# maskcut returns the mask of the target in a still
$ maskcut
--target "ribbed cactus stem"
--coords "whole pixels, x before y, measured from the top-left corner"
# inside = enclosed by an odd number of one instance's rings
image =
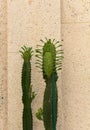
[[[57,106],[58,98],[57,87],[55,77],[54,73],[52,76],[52,118],[53,126],[53,130],[56,130],[57,116]]]
[[[23,92],[22,96],[23,108],[23,130],[33,130],[33,124],[32,111],[31,104],[32,100],[34,97],[34,93],[32,93],[31,78],[31,65],[30,61],[32,54],[32,48],[30,48],[25,46],[21,48],[24,50],[22,51],[20,51],[22,55],[21,56],[23,57],[24,63],[23,61],[22,76],[22,83],[21,81],[22,87],[22,94]]]
[[[44,94],[43,105],[43,118],[45,129],[46,130],[52,130],[53,126],[52,125],[52,93],[51,89],[52,85],[51,81],[51,77],[47,79],[46,82],[46,86]]]
[[[51,77],[46,79],[46,86],[44,95],[43,106],[43,118],[44,122],[45,130],[56,130],[57,116],[57,104],[58,100],[57,89],[56,81],[54,75],[54,73]]]
[[[51,42],[51,39],[47,39],[45,42],[43,41],[44,44],[41,53],[40,53],[37,51],[37,55],[36,56],[42,60],[42,65],[40,62],[40,68],[42,68],[43,76],[44,79],[46,84],[44,96],[43,103],[43,118],[45,129],[46,130],[56,130],[57,117],[57,113],[58,97],[57,87],[56,83],[58,78],[57,74],[57,70],[61,69],[62,61],[61,53],[62,54],[61,48],[58,50],[56,49],[62,46],[63,45],[59,44],[59,41],[58,41],[54,43],[58,44],[57,48],[53,42],[56,40],[54,38]],[[40,114],[36,113],[38,114],[36,115],[39,120],[40,118]],[[37,50],[41,50],[40,48],[38,49]]]
[[[23,113],[23,130],[33,130],[32,127],[32,117],[31,102],[31,90],[32,92],[31,88],[30,83],[31,85],[31,68],[30,61],[24,61],[22,73],[22,82],[23,96],[23,102],[24,106]]]

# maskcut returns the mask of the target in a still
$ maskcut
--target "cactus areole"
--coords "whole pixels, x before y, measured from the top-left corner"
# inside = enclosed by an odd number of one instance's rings
[[[60,41],[56,41],[55,43],[55,39],[51,40],[52,39],[46,39],[46,41],[41,40],[41,41],[44,45],[43,46],[39,45],[38,44],[38,48],[39,46],[41,47],[36,49],[37,55],[36,54],[37,59],[37,63],[36,61],[37,67],[41,68],[43,73],[43,77],[45,81],[46,85],[45,90],[43,102],[43,118],[45,129],[46,130],[56,130],[57,117],[58,97],[57,87],[56,83],[58,78],[57,71],[61,69],[62,65],[62,63],[63,55],[62,57],[63,50],[61,50],[61,46],[63,46],[58,42]]]
[[[23,130],[33,130],[33,121],[32,114],[31,103],[35,95],[34,96],[34,92],[32,92],[31,79],[31,65],[30,61],[32,56],[32,48],[31,48],[24,46],[20,48],[22,48],[22,50],[20,52],[22,57],[24,61],[23,63],[22,74],[22,82],[21,80],[22,88],[22,93],[23,93],[22,97],[22,101],[24,106],[23,111]]]

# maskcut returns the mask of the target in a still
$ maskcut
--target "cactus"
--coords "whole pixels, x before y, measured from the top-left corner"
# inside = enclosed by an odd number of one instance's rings
[[[61,45],[62,46],[59,42],[60,41],[56,41],[56,43],[54,38],[51,42],[51,39],[46,39],[46,41],[41,40],[41,42],[45,45],[41,46],[43,45],[38,45],[38,47],[41,47],[36,49],[36,55],[37,59],[36,64],[38,68],[42,69],[43,75],[44,81],[45,79],[46,86],[44,95],[43,104],[43,118],[45,129],[46,130],[56,130],[57,116],[58,98],[57,85],[56,83],[58,78],[57,71],[61,69],[62,67],[62,63],[63,55],[62,57],[63,50],[61,50]],[[40,120],[42,116],[42,113],[40,113],[40,108],[36,114],[36,117]],[[60,49],[58,49],[59,47]]]
[[[39,120],[43,120],[43,112],[42,108],[39,108],[37,114],[36,112],[36,116]]]
[[[23,92],[22,101],[24,106],[23,111],[23,130],[33,130],[33,123],[32,112],[31,105],[33,98],[34,100],[35,94],[36,93],[32,92],[31,77],[31,65],[30,61],[32,56],[32,48],[24,46],[20,48],[23,50],[20,50],[21,55],[24,61],[22,71],[22,82],[21,80],[22,88],[22,94]]]

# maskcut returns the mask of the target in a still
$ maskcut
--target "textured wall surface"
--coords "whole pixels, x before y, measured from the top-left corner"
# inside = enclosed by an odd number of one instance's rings
[[[4,130],[7,129],[7,68],[6,70],[7,66],[7,23],[6,25],[7,21],[7,15],[6,17],[7,13],[7,2],[6,0],[2,1],[4,0],[0,0],[0,130]]]
[[[62,0],[62,26],[61,24],[62,30],[62,37],[64,49],[64,59],[62,77],[62,99],[63,103],[64,121],[64,130],[90,130],[90,57],[89,59],[90,55],[90,0]]]
[[[8,0],[8,130],[22,130],[22,112],[23,108],[22,103],[22,95],[21,84],[20,79],[21,81],[21,75],[22,59],[19,53],[18,53],[21,46],[23,45],[27,45],[33,47],[33,49],[35,49],[37,44],[40,43],[40,38],[44,39],[45,37],[50,38],[55,38],[59,40],[60,40],[61,34],[60,29],[61,31],[61,27],[60,20],[61,22],[60,13],[60,0],[54,1],[56,0],[37,0],[39,1],[31,0],[12,0]],[[32,104],[33,112],[34,122],[33,122],[35,130],[44,130],[43,122],[40,121],[36,119],[35,114],[37,112],[38,108],[42,107],[44,90],[45,88],[45,84],[42,75],[43,74],[38,72],[40,71],[35,67],[35,56],[33,56],[32,63],[32,78],[33,90],[38,94]],[[58,119],[57,128],[58,130],[63,129],[63,119],[61,99],[61,91],[60,87],[61,87],[61,81],[60,77],[58,83],[59,96],[59,100]]]

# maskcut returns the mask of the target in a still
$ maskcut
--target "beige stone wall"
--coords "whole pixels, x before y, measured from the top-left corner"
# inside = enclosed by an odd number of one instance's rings
[[[66,0],[62,0],[62,26],[61,24],[62,30],[62,35],[64,51],[64,57],[62,77],[62,98],[63,104],[64,122],[64,130],[90,130],[90,57],[89,59],[90,55],[90,1],[88,0],[70,0],[72,1]]]
[[[4,130],[7,129],[7,2],[6,0],[2,1],[4,0],[0,0],[0,130]]]

